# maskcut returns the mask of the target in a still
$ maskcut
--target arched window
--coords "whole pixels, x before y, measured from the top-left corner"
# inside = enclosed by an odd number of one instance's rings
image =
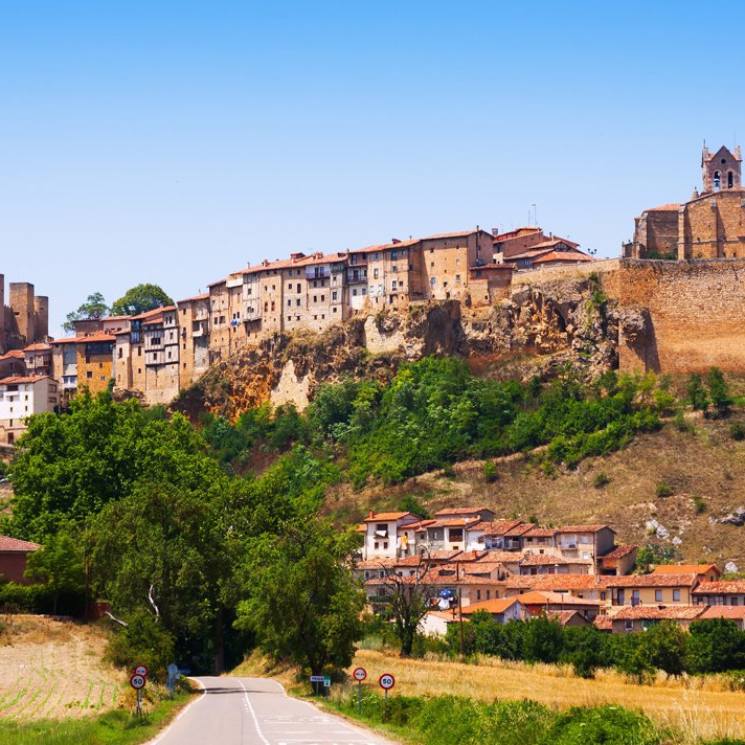
[[[721,184],[721,180],[720,171],[716,170],[715,172],[714,170],[713,181],[714,189],[720,189]]]
[[[727,175],[727,185],[729,189],[732,189],[734,184],[734,175],[732,171],[730,170]]]

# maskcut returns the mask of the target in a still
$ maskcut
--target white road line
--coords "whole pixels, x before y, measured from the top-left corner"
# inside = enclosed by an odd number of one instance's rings
[[[264,734],[260,727],[258,718],[254,709],[250,701],[249,695],[244,682],[240,679],[240,683],[244,693],[245,702],[252,717],[258,735],[265,745],[271,745],[271,744]]]
[[[205,698],[207,692],[206,688],[202,682],[195,678],[189,678],[189,680],[193,680],[201,689],[201,695],[195,700],[191,702],[179,712],[163,731],[152,740],[144,745],[156,745],[167,735],[171,725],[183,717],[193,706],[201,701]]]

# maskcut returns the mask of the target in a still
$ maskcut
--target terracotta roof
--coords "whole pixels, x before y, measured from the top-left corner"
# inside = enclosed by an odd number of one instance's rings
[[[704,606],[671,606],[667,607],[649,606],[623,606],[612,617],[613,620],[660,620],[668,619],[673,620],[692,620],[701,616],[704,610]]]
[[[564,565],[574,565],[578,564],[591,566],[593,562],[588,559],[572,558],[545,554],[525,553],[520,560],[520,566],[541,566]]]
[[[113,316],[109,316],[99,319],[103,322],[130,320],[131,316],[127,315],[117,315]]]
[[[8,536],[0,535],[0,552],[16,552],[25,553],[34,551],[40,548],[39,544],[14,538]]]
[[[558,533],[582,533],[599,532],[600,530],[608,528],[615,533],[615,531],[606,524],[582,524],[578,525],[570,525],[560,526],[557,530]]]
[[[660,211],[678,211],[680,207],[680,203],[667,203],[655,207],[644,210],[645,212]]]
[[[24,359],[24,350],[11,350],[0,356],[0,361],[8,359]]]
[[[483,506],[479,507],[448,508],[446,508],[439,510],[434,513],[435,517],[460,516],[460,515],[467,516],[476,515],[483,511],[494,512],[489,508]]]
[[[599,558],[604,561],[605,559],[614,560],[622,558],[638,549],[638,546],[633,544],[626,544],[617,546],[612,550]]]
[[[454,518],[436,519],[424,527],[438,528],[443,527],[458,527],[462,528],[475,526],[476,524],[480,522],[480,518],[476,517],[472,518]]]
[[[169,306],[163,306],[146,311],[137,315],[131,317],[131,320],[145,320],[151,318],[160,314],[167,311],[175,310],[176,306],[173,305]]]
[[[714,570],[717,574],[721,574],[716,564],[710,563],[711,564],[689,565],[680,564],[660,565],[655,566],[653,573],[658,575],[663,574],[686,574],[690,573],[697,574],[705,574]]]
[[[472,615],[479,612],[485,612],[495,614],[499,614],[503,613],[520,601],[515,597],[507,597],[505,598],[492,599],[471,604],[462,608],[462,615]]]
[[[715,606],[704,606],[704,612],[700,615],[700,620],[718,619],[745,620],[745,606],[729,606],[717,605]]]
[[[115,336],[104,332],[97,332],[87,336],[62,337],[62,338],[55,339],[50,343],[53,345],[76,343],[91,343],[115,341]]]
[[[533,590],[513,597],[520,601],[524,605],[558,605],[565,606],[570,605],[588,607],[586,606],[597,607],[600,605],[600,601],[583,598],[577,598],[569,595],[548,591],[537,591]]]
[[[521,557],[521,553],[517,551],[507,551],[495,549],[488,549],[486,555],[478,561],[506,563],[519,563]]]
[[[464,551],[457,555],[453,560],[454,562],[463,563],[480,563],[480,560],[487,556],[488,552],[485,550],[472,550],[470,551]]]
[[[533,261],[533,264],[549,263],[555,261],[589,262],[595,261],[594,259],[588,255],[581,252],[563,252],[551,251],[551,252],[540,257]]]
[[[193,302],[207,300],[209,299],[209,293],[203,293],[194,296],[177,301],[176,306],[180,305],[180,304]]]
[[[522,237],[529,234],[533,234],[537,232],[541,232],[541,228],[537,227],[522,227],[493,236],[494,243],[498,242],[515,239]]]
[[[51,345],[47,343],[43,342],[39,342],[26,346],[23,350],[23,352],[46,351],[51,350]]]
[[[364,522],[385,522],[396,521],[407,516],[415,517],[417,516],[410,512],[382,512],[378,513],[373,513],[364,519]]]
[[[557,533],[556,529],[552,528],[546,528],[534,527],[527,531],[523,536],[527,538],[534,537],[554,537]]]
[[[554,620],[561,624],[562,626],[566,626],[575,616],[578,616],[586,622],[585,616],[577,610],[549,610],[546,614],[549,619]]]
[[[423,520],[420,520],[417,522],[399,526],[399,530],[403,532],[412,530],[416,532],[417,531],[422,530],[435,521],[432,519],[427,519]]]
[[[606,615],[597,615],[593,621],[594,626],[599,630],[606,631],[612,631],[612,618]]]
[[[561,591],[598,590],[606,588],[609,577],[600,575],[582,574],[552,574],[548,575],[522,575],[519,580],[528,579],[532,581],[523,585],[538,590]],[[512,583],[515,578],[511,578],[507,587],[513,587],[518,583]]]
[[[11,376],[1,379],[0,380],[0,385],[12,385],[38,382],[45,379],[53,379],[48,375],[38,375],[34,376]]]
[[[745,580],[720,580],[716,581],[702,581],[694,591],[695,594],[745,594]]]
[[[554,236],[553,238],[534,244],[530,248],[533,250],[538,250],[546,248],[552,248],[560,244],[564,244],[574,248],[577,248],[580,244],[571,240],[557,236]]]
[[[691,573],[681,574],[659,575],[655,574],[618,576],[611,576],[607,578],[607,587],[613,587],[692,587],[696,582],[698,578],[696,574]],[[745,582],[743,586],[745,589]]]
[[[429,557],[431,560],[444,561],[448,561],[452,560],[457,556],[463,552],[455,550],[437,550],[429,552]]]

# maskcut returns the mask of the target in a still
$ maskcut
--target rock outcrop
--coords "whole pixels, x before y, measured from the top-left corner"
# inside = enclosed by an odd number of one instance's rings
[[[537,374],[546,377],[570,365],[589,379],[617,366],[619,323],[631,326],[629,314],[619,317],[614,305],[605,298],[596,280],[585,278],[544,287],[524,287],[493,308],[469,309],[454,301],[413,305],[406,311],[361,315],[319,334],[305,333],[273,336],[213,366],[194,387],[182,394],[173,406],[192,415],[206,409],[232,418],[249,408],[270,400],[275,405],[292,402],[301,409],[309,403],[319,385],[348,378],[388,380],[402,363],[433,354],[460,355],[486,374],[528,378]]]

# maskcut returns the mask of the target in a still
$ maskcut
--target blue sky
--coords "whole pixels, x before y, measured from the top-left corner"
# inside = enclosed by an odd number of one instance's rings
[[[526,223],[533,203],[539,224],[610,257],[632,233],[634,216],[646,206],[687,198],[698,181],[701,140],[713,146],[745,138],[745,100],[742,91],[744,4],[740,3],[498,3],[385,3],[121,2],[93,3],[0,0],[0,270],[8,281],[28,280],[51,299],[54,335],[65,314],[97,289],[111,302],[138,281],[158,282],[175,298],[188,296],[226,273],[263,258],[277,258],[297,250],[338,250],[391,239],[473,226],[509,228]]]

